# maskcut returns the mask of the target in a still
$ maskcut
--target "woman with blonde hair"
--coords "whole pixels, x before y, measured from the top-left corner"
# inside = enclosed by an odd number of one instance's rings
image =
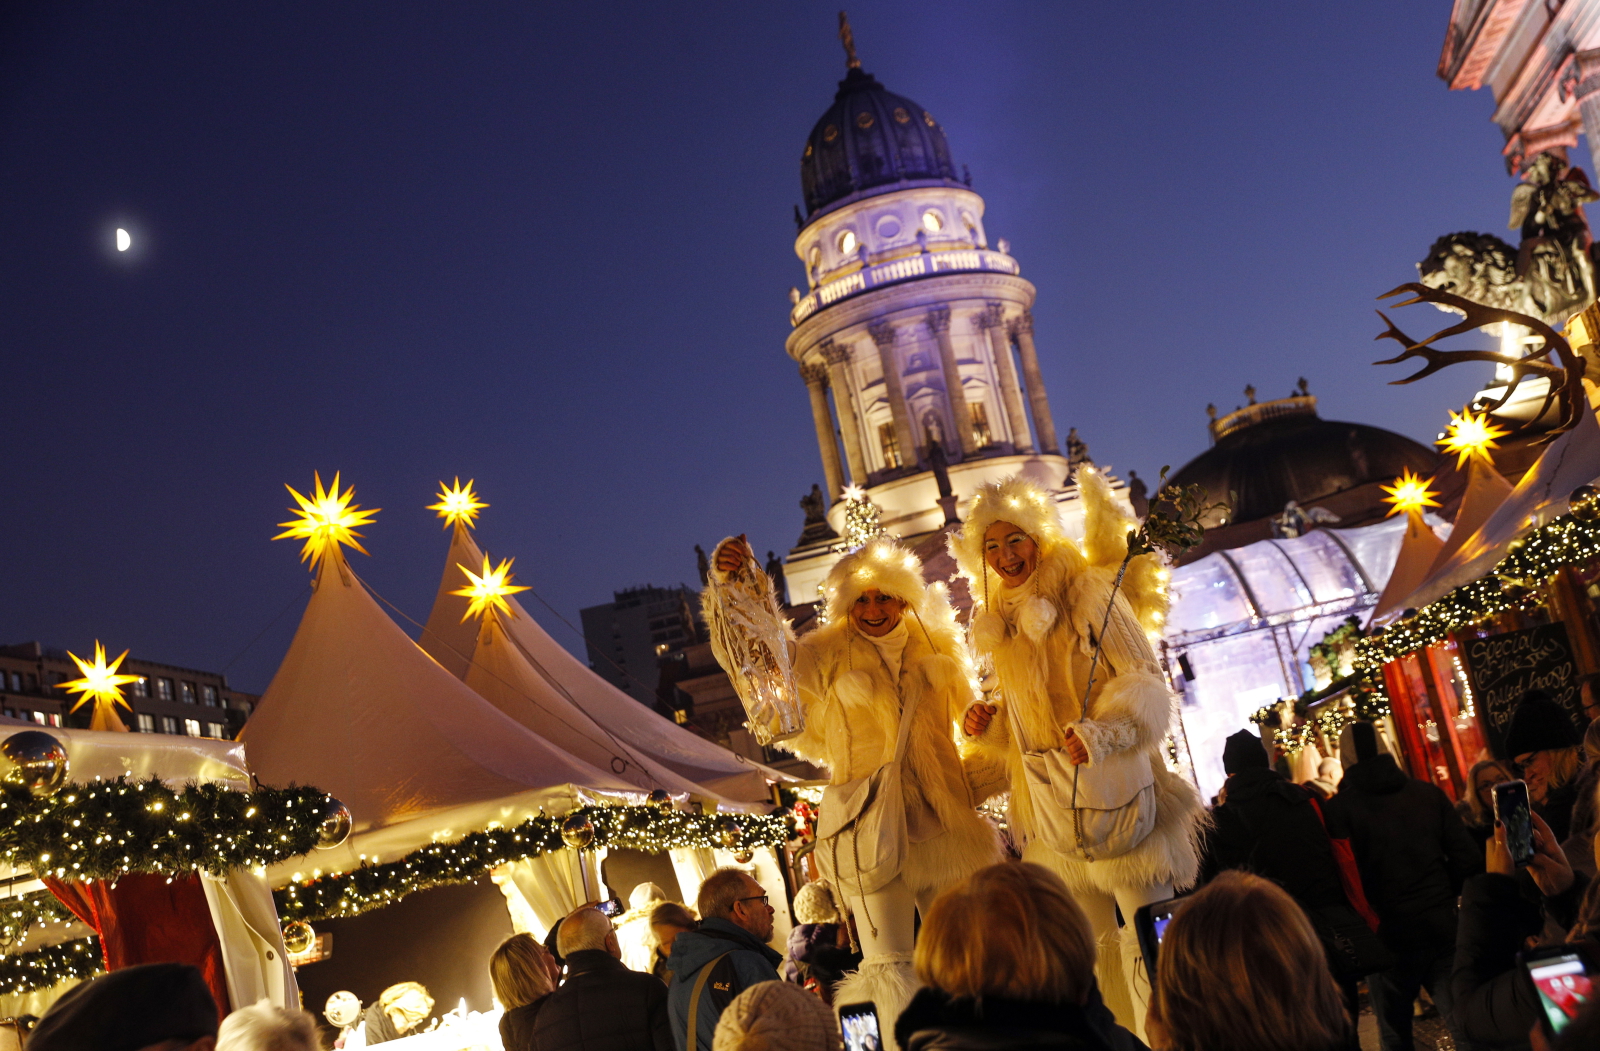
[[[942,894],[930,908],[914,956],[916,973],[924,986],[893,1026],[901,1051],[933,1051],[1050,1046],[1085,1051],[1138,1051],[1145,1047],[1136,1036],[1119,1025],[1101,999],[1095,978],[1096,940],[1085,915],[1059,877],[1036,863],[1007,862],[984,868]]]
[[[538,1012],[547,997],[555,988],[553,961],[547,949],[527,933],[517,933],[508,938],[495,950],[489,962],[490,977],[495,997],[504,1010],[499,1029],[505,1051],[532,1051],[534,1026]]]
[[[1321,943],[1309,920],[1286,892],[1266,879],[1239,871],[1227,871],[1178,906],[1160,942],[1155,987],[1146,1024],[1156,1051],[1337,1051],[1350,1045],[1351,1020],[1329,969]]]
[[[434,1002],[426,987],[417,982],[408,981],[392,985],[382,991],[378,1000],[367,1008],[363,1015],[367,1046],[400,1038],[415,1029],[431,1015]]]
[[[1473,764],[1467,779],[1469,790],[1456,805],[1456,809],[1468,831],[1480,849],[1494,836],[1494,820],[1492,790],[1496,784],[1511,780],[1515,777],[1504,762],[1493,759],[1486,759]]]

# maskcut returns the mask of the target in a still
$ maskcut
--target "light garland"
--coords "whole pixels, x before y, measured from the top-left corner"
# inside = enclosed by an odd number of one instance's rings
[[[880,522],[881,512],[862,488],[851,484],[842,491],[846,503],[844,517],[844,546],[849,550],[854,550],[864,545],[876,536],[883,535],[885,531]]]
[[[353,871],[292,884],[274,892],[280,918],[315,922],[327,918],[352,916],[395,903],[415,892],[438,886],[463,883],[483,877],[492,869],[514,861],[538,857],[566,847],[562,827],[591,826],[581,849],[613,847],[658,854],[674,848],[717,848],[739,852],[784,844],[791,836],[788,818],[776,815],[694,814],[650,805],[581,807],[559,817],[541,814],[512,827],[474,832],[455,842],[427,845],[395,862],[364,866]]]
[[[34,928],[47,928],[51,923],[70,924],[77,919],[66,906],[47,891],[24,896],[0,900],[0,945],[12,945],[22,942]]]
[[[20,954],[0,956],[0,995],[19,995],[54,986],[65,981],[82,979],[104,972],[104,962],[99,938],[90,936]]]
[[[40,875],[73,880],[114,880],[127,873],[184,874],[202,871],[220,874],[237,867],[260,867],[306,853],[316,847],[330,796],[313,788],[261,789],[246,794],[215,784],[190,784],[177,793],[154,778],[140,781],[125,778],[64,786],[54,794],[37,797],[11,784],[0,790],[0,860]]]

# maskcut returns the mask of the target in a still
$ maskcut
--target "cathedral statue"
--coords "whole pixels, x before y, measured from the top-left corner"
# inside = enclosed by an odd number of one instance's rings
[[[940,498],[948,498],[954,494],[949,475],[949,461],[941,443],[935,439],[929,442],[927,455],[930,467],[934,474]]]
[[[788,594],[785,571],[782,562],[773,551],[769,550],[764,568],[767,575],[772,581],[775,594],[779,603],[785,606],[789,605],[790,601]]]
[[[1065,441],[1069,469],[1064,484],[1071,485],[1080,466],[1093,463],[1087,444],[1079,437],[1076,427],[1071,427]]]
[[[1136,471],[1129,469],[1128,491],[1129,501],[1136,517],[1142,519],[1149,513],[1148,487],[1147,483],[1137,475]]]
[[[1434,243],[1427,258],[1417,265],[1422,283],[1491,307],[1516,311],[1536,317],[1557,328],[1596,299],[1596,280],[1590,233],[1581,205],[1600,199],[1581,169],[1569,166],[1558,154],[1547,152],[1539,154],[1528,166],[1522,182],[1513,190],[1509,228],[1520,231],[1521,243],[1516,249],[1495,235],[1466,231],[1443,236]]]
[[[800,499],[799,504],[805,515],[802,534],[796,546],[802,547],[828,540],[837,539],[838,535],[826,521],[827,500],[819,485],[814,483],[810,492]]]

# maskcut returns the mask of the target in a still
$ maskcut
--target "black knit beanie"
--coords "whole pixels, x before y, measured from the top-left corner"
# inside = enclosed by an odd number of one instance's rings
[[[1349,725],[1357,762],[1373,758],[1379,754],[1378,740],[1375,726],[1371,722],[1363,721],[1358,721]]]
[[[1246,730],[1242,730],[1227,738],[1223,752],[1223,764],[1225,772],[1230,775],[1253,769],[1266,769],[1270,767],[1270,762],[1261,738],[1256,734]]]
[[[1582,739],[1568,714],[1545,691],[1536,689],[1525,693],[1512,715],[1505,736],[1505,754],[1510,758],[1534,752],[1562,749],[1581,745]]]

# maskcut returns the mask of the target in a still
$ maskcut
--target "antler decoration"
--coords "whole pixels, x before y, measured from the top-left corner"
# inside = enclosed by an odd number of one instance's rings
[[[1405,348],[1398,356],[1373,363],[1378,365],[1393,364],[1417,357],[1427,363],[1416,373],[1390,385],[1411,383],[1460,362],[1488,362],[1508,367],[1512,375],[1504,394],[1485,410],[1492,414],[1506,404],[1526,377],[1543,377],[1549,381],[1549,389],[1538,412],[1526,421],[1510,429],[1517,434],[1544,416],[1554,402],[1560,409],[1556,425],[1536,443],[1541,445],[1575,426],[1589,406],[1582,382],[1586,364],[1557,331],[1540,319],[1511,310],[1487,306],[1448,292],[1415,282],[1403,284],[1377,298],[1385,299],[1411,292],[1412,297],[1393,304],[1396,308],[1426,302],[1464,314],[1464,319],[1419,341],[1401,331],[1383,311],[1378,311],[1388,328],[1375,339],[1392,338]],[[1522,358],[1485,350],[1439,350],[1430,344],[1494,323],[1508,323],[1523,326],[1544,341],[1540,347]]]

